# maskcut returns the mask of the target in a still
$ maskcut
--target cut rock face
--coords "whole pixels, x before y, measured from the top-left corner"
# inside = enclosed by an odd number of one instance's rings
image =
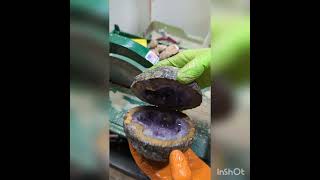
[[[195,133],[194,123],[188,116],[181,112],[172,110],[165,110],[152,106],[141,106],[129,110],[124,119],[124,128],[128,139],[136,150],[146,158],[151,160],[164,162],[168,160],[171,150],[178,149],[184,152],[191,146]]]
[[[179,110],[191,109],[200,105],[202,101],[202,94],[199,86],[195,82],[186,85],[179,83],[176,79],[178,71],[178,68],[170,66],[164,66],[153,69],[150,69],[136,76],[134,81],[131,86],[133,93],[140,99],[144,101],[159,107],[160,108]]]

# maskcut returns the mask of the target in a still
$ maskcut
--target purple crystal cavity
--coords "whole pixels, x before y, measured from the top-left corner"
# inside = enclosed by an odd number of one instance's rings
[[[179,69],[175,67],[169,66],[165,66],[163,67],[159,67],[154,69],[150,69],[136,76],[134,81],[131,86],[131,89],[136,96],[143,101],[152,104],[161,108],[164,108],[178,110],[192,109],[200,105],[202,101],[202,94],[200,88],[195,81],[189,84],[182,84],[176,80],[178,71]]]
[[[171,140],[178,139],[184,136],[188,133],[188,125],[185,120],[183,116],[179,112],[175,111],[163,111],[148,109],[149,110],[141,111],[137,112],[133,114],[133,122],[139,123],[140,124],[144,126],[144,132],[143,130],[144,135],[157,139],[166,140]]]
[[[167,82],[165,83],[159,83],[159,84],[156,89],[152,90],[145,89],[142,93],[142,97],[148,102],[152,102],[154,104],[159,106],[178,107],[187,106],[193,101],[190,92],[186,90],[184,86],[177,83],[171,80],[162,80]],[[142,84],[146,83],[146,87],[148,82],[149,81],[143,81]]]

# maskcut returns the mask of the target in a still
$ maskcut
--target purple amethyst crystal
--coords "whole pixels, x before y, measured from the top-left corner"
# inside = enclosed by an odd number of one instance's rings
[[[195,133],[194,123],[188,116],[181,112],[173,110],[168,110],[160,109],[154,106],[141,106],[130,109],[124,118],[124,129],[127,137],[129,141],[136,150],[142,155],[146,158],[151,160],[164,162],[168,160],[171,151],[175,149],[180,150],[184,152],[191,146]]]
[[[202,101],[202,94],[200,89],[196,82],[188,84],[182,84],[177,81],[176,80],[178,68],[170,66],[165,66],[153,69],[149,69],[135,77],[135,81],[131,84],[131,89],[136,96],[140,99],[144,101],[157,106],[163,108],[178,110],[190,109],[196,107],[200,105]]]

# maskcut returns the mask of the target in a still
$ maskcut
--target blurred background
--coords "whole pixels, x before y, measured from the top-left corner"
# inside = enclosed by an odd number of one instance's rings
[[[70,3],[70,180],[87,180],[108,179],[108,163],[107,154],[109,149],[108,144],[108,120],[106,108],[108,97],[108,88],[109,70],[107,58],[109,49],[108,36],[108,1],[104,0],[71,0]]]
[[[133,34],[142,35],[146,30],[152,21],[158,21],[167,24],[175,26],[185,31],[188,35],[196,37],[199,39],[204,39],[207,35],[209,31],[210,25],[208,22],[210,22],[210,7],[210,0],[173,0],[175,1],[165,0],[110,0],[110,31],[112,31],[112,27],[117,24],[125,31]],[[117,7],[121,7],[121,12]]]
[[[243,179],[244,180],[250,179],[250,0],[211,0],[211,11],[212,51],[213,61],[211,67],[213,77],[212,94],[212,143],[212,154],[213,158],[212,165],[213,175],[215,179],[228,180],[236,179],[237,180]],[[227,168],[232,170],[236,168],[244,169],[246,175],[242,176],[217,176],[217,170],[223,170]],[[237,36],[237,39],[230,41],[230,38]],[[227,53],[221,53],[222,48]]]

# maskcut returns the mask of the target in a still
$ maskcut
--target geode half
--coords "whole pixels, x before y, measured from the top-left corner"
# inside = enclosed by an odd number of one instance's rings
[[[183,152],[187,150],[191,146],[195,133],[195,129],[193,121],[185,114],[181,112],[173,110],[168,110],[160,109],[154,106],[141,106],[130,109],[124,117],[124,129],[127,137],[129,141],[136,150],[147,159],[155,161],[159,161],[163,162],[168,161],[169,156],[171,151],[177,149]]]
[[[159,107],[160,108],[172,109],[177,110],[182,110],[194,108],[200,105],[202,101],[202,95],[201,90],[197,83],[195,82],[188,84],[182,84],[177,81],[176,80],[179,69],[175,67],[171,66],[162,66],[154,69],[150,69],[136,76],[131,86],[131,89],[136,96],[141,100]]]

